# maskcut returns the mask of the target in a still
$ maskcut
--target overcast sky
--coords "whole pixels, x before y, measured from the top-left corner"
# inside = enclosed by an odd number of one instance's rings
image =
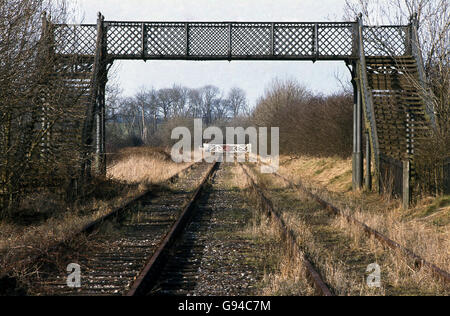
[[[231,61],[166,61],[115,61],[116,80],[123,90],[124,95],[131,96],[142,86],[158,88],[169,87],[175,83],[194,88],[210,84],[215,85],[225,91],[236,86],[244,89],[252,106],[263,93],[266,86],[275,78],[294,78],[316,92],[331,93],[339,89],[340,85],[335,78],[336,72],[349,81],[350,75],[343,62],[316,62],[298,61],[294,62],[286,61]],[[298,22],[342,20],[344,0],[338,0],[69,0],[77,9],[80,15],[76,22],[95,23],[99,11],[105,16],[105,20],[144,21],[249,21],[282,22],[287,21]]]

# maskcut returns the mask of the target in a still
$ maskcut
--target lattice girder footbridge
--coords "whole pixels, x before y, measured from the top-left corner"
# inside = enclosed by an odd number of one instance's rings
[[[126,22],[102,21],[102,25],[106,54],[108,59],[119,59],[218,60],[347,60],[358,59],[358,23],[337,22],[333,23],[307,23],[217,22]],[[56,53],[63,55],[77,54],[91,56],[95,55],[98,25],[91,24],[77,25],[61,25],[54,25],[53,31]],[[381,27],[364,27],[364,34],[367,56],[405,55],[408,50],[407,37],[409,26],[383,26]]]
[[[79,60],[92,63],[90,94],[82,136],[85,149],[83,170],[89,164],[89,152],[95,152],[101,170],[105,171],[105,125],[104,121],[105,89],[108,67],[114,60],[282,60],[290,61],[301,60],[319,61],[324,60],[345,61],[352,73],[352,80],[355,89],[353,179],[354,187],[361,187],[363,178],[362,135],[364,129],[368,131],[370,142],[371,153],[367,158],[373,157],[376,177],[379,169],[380,144],[377,131],[377,107],[372,96],[375,90],[371,86],[371,78],[367,74],[366,57],[390,57],[395,63],[396,57],[409,56],[416,60],[420,81],[424,82],[422,60],[418,49],[417,30],[417,21],[412,19],[409,25],[363,26],[361,15],[355,22],[180,22],[138,22],[106,21],[100,13],[96,24],[69,25],[63,24],[53,24],[45,19],[43,35],[52,46],[53,55],[62,60]],[[414,140],[409,139],[407,148],[401,148],[396,151],[411,155],[411,144]],[[411,138],[410,124],[405,120],[404,125],[405,131],[404,135]],[[428,114],[432,117],[432,111],[427,107]]]

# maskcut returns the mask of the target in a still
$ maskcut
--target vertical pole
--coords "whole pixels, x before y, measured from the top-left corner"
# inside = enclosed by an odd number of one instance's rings
[[[352,82],[354,90],[354,98],[353,121],[353,146],[352,169],[352,184],[353,190],[358,190],[362,188],[363,184],[363,166],[362,143],[362,108],[361,95],[359,87],[357,83],[356,72],[356,65],[354,62],[353,67],[353,77]]]
[[[275,27],[273,21],[271,24],[271,34],[270,51],[270,55],[273,56],[275,55],[275,46],[274,35]]]
[[[102,140],[101,131],[101,117],[100,112],[101,114],[101,107],[99,103],[97,106],[97,110],[95,116],[95,124],[96,122],[95,131],[96,135],[95,137],[95,141],[96,147],[94,160],[95,168],[96,171],[99,175],[101,172],[101,138]],[[100,99],[101,97],[99,94],[98,98]]]
[[[189,25],[187,22],[185,25],[185,44],[186,42],[185,52],[186,56],[189,56]]]
[[[412,50],[413,50],[412,46],[413,46],[412,40],[413,36],[413,27],[412,15],[410,18],[410,22],[406,28],[405,37],[405,55],[411,55],[413,54]]]
[[[363,120],[362,97],[360,86],[357,82],[357,140],[357,157],[358,175],[357,177],[358,181],[358,185],[360,189],[363,187],[363,177],[364,169],[363,152],[363,148],[362,144],[363,140],[363,123],[362,125]]]
[[[147,24],[143,23],[141,25],[141,54],[144,61],[147,53],[147,30],[146,25]]]
[[[96,51],[94,60],[93,71],[90,88],[90,96],[86,112],[86,116],[83,128],[82,137],[83,147],[83,160],[81,170],[81,183],[83,184],[91,177],[92,153],[96,154],[99,147],[99,143],[96,143],[95,152],[93,149],[94,141],[100,138],[94,132],[94,128],[97,127],[96,131],[98,135],[100,122],[98,117],[99,113],[99,92],[102,80],[105,73],[104,69],[105,65],[105,50],[104,22],[104,18],[99,11],[98,15],[97,26],[97,34]],[[98,157],[94,157],[94,163],[98,163],[100,163]],[[95,166],[99,168],[98,164]]]
[[[105,139],[105,98],[107,74],[105,58],[107,53],[106,44],[106,31],[103,23],[104,19],[103,16],[100,16],[100,38],[99,57],[97,65],[98,68],[96,81],[96,97],[95,101],[96,105],[95,120],[96,125],[95,132],[95,142],[96,146],[94,162],[95,162],[95,169],[98,175],[106,175]],[[142,23],[142,58],[145,54],[145,25]]]
[[[49,38],[49,22],[47,19],[47,13],[43,11],[42,18],[42,26],[40,44],[39,49],[39,63],[40,67],[44,67],[45,62],[44,61],[49,58],[49,45],[50,47]],[[47,153],[49,146],[49,140],[47,135],[44,135],[41,140],[41,149],[39,154],[41,159],[44,161],[48,158]],[[44,100],[41,109],[41,128],[44,132],[48,126],[47,117],[47,113],[46,104],[48,100]],[[44,90],[47,91],[47,89]]]
[[[98,99],[98,110],[96,114],[96,147],[95,164],[96,170],[99,175],[106,175],[106,152],[105,143],[106,139],[105,130],[105,116],[106,112],[105,105],[105,101],[106,81],[104,77],[106,76],[106,71],[105,69],[101,71],[105,74],[103,75],[99,84]]]
[[[365,185],[367,190],[370,191],[372,190],[372,183],[371,164],[371,146],[370,142],[369,133],[367,132],[365,133],[366,147],[366,168]]]
[[[101,153],[100,151],[101,159],[101,166],[100,171],[102,175],[106,175],[106,162],[107,164],[106,157],[106,106],[105,102],[106,94],[106,81],[105,79],[102,83],[101,88],[101,94],[102,98],[101,103],[101,113],[100,111],[101,124],[100,129],[101,127]]]
[[[229,23],[228,26],[228,60],[231,61],[232,51],[232,23]]]
[[[318,23],[315,23],[314,32],[315,51],[315,60],[317,60],[319,56],[319,28]]]
[[[410,189],[410,162],[410,160],[403,161],[403,175],[402,196],[403,207],[404,209],[408,209],[410,205],[411,200]]]

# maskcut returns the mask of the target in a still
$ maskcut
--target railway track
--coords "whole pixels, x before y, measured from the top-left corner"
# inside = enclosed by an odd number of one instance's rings
[[[262,255],[261,242],[254,243],[250,240],[239,236],[245,228],[252,213],[250,209],[241,206],[244,199],[240,191],[224,185],[231,173],[231,165],[224,167],[218,164],[216,172],[211,179],[210,190],[200,190],[196,196],[199,202],[195,203],[193,198],[185,207],[185,213],[192,218],[188,225],[184,225],[185,229],[174,227],[171,233],[166,236],[166,240],[161,244],[128,293],[129,296],[140,295],[256,295],[255,284],[264,277],[264,268],[257,266],[258,262],[262,266],[267,258]]]
[[[193,165],[182,180],[177,180],[177,175],[172,179],[174,183],[169,186],[169,190],[165,190],[143,194],[125,206],[86,226],[82,234],[89,234],[85,238],[94,240],[91,249],[85,249],[81,252],[77,251],[73,252],[69,249],[59,249],[56,260],[65,263],[57,265],[51,258],[41,268],[34,292],[41,295],[125,295],[133,285],[133,281],[138,278],[149,257],[155,253],[169,230],[179,224],[180,212],[183,203],[188,200],[192,201],[196,199],[197,192],[204,186],[207,180],[211,175],[215,165],[202,163]],[[75,263],[81,266],[81,288],[69,288],[66,283],[67,277],[66,264]]]
[[[343,216],[347,222],[355,225],[369,236],[374,238],[379,241],[382,245],[399,252],[413,261],[416,268],[421,268],[423,267],[430,271],[434,277],[450,285],[450,274],[446,271],[431,263],[418,255],[411,250],[394,241],[366,224],[347,214],[331,203],[323,199],[309,190],[301,183],[297,184],[277,172],[270,173],[285,182],[288,186],[297,190],[305,194],[321,205],[325,209],[335,215]]]
[[[300,248],[296,241],[296,238],[292,230],[290,230],[280,215],[274,208],[272,202],[258,186],[248,170],[241,164],[238,164],[246,176],[253,190],[257,195],[262,209],[278,226],[282,233],[283,238],[287,240],[290,245],[295,248],[294,251],[297,251],[300,255],[310,281],[319,295],[326,296],[334,296],[331,290],[324,281],[319,273],[308,259]]]
[[[208,171],[206,175],[192,196],[184,207],[179,217],[169,232],[165,237],[147,263],[144,268],[140,273],[136,280],[132,285],[127,295],[128,296],[144,295],[149,292],[160,277],[161,270],[164,270],[166,263],[174,244],[178,242],[178,238],[183,234],[186,235],[184,230],[189,223],[193,215],[195,204],[200,197],[204,190],[204,186],[211,177],[219,164],[216,161]],[[193,248],[192,243],[196,236],[184,236],[185,241],[182,245],[183,249],[183,253]],[[181,265],[186,258],[187,257],[177,257],[177,259],[181,259]],[[194,223],[198,224],[198,214]]]
[[[244,240],[225,240],[229,232],[242,226],[236,225],[235,218],[227,215],[228,209],[235,207],[236,201],[243,198],[241,193],[216,188],[208,190],[208,184],[222,181],[226,173],[219,163],[208,165],[203,163],[195,164],[183,179],[174,178],[168,190],[144,194],[121,208],[85,227],[86,238],[95,240],[94,246],[84,252],[66,253],[57,259],[65,265],[46,264],[40,273],[40,282],[36,293],[47,295],[125,295],[130,296],[153,295],[256,295],[251,285],[262,279],[264,267],[243,278],[238,277],[241,273],[255,268],[244,265],[238,266],[226,266],[231,260],[228,253],[219,254],[211,242],[218,230],[223,234],[215,241],[229,251],[231,250],[247,260],[250,252],[258,261],[255,246]],[[332,296],[339,293],[326,282],[315,262],[311,260],[298,241],[296,234],[289,226],[264,189],[260,188],[251,167],[239,164],[252,190],[256,194],[260,213],[268,215],[278,227],[283,239],[289,246],[289,251],[295,251],[300,256],[308,278],[317,295]],[[301,191],[318,203],[325,211],[344,216],[350,222],[357,225],[367,233],[391,248],[396,249],[415,260],[416,264],[427,268],[444,281],[448,283],[448,273],[429,263],[405,248],[350,216],[345,214],[330,203],[278,173],[273,173],[274,177],[281,179],[291,188]],[[66,283],[67,273],[65,266],[70,261],[81,265],[82,287],[77,289],[69,288]],[[219,286],[211,285],[219,280],[223,284]],[[216,262],[213,256],[225,257]],[[246,210],[238,209],[239,213],[246,214]]]

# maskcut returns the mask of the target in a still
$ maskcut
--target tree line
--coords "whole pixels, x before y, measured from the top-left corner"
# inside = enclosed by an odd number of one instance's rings
[[[161,146],[170,144],[170,137],[166,137],[171,126],[184,121],[188,124],[189,119],[201,118],[206,126],[232,120],[250,115],[249,106],[245,91],[239,87],[235,87],[226,92],[215,86],[209,85],[198,88],[190,88],[175,84],[171,87],[158,89],[142,87],[133,97],[121,97],[118,87],[110,87],[107,102],[107,115],[108,151],[114,151],[120,147],[144,144]]]

